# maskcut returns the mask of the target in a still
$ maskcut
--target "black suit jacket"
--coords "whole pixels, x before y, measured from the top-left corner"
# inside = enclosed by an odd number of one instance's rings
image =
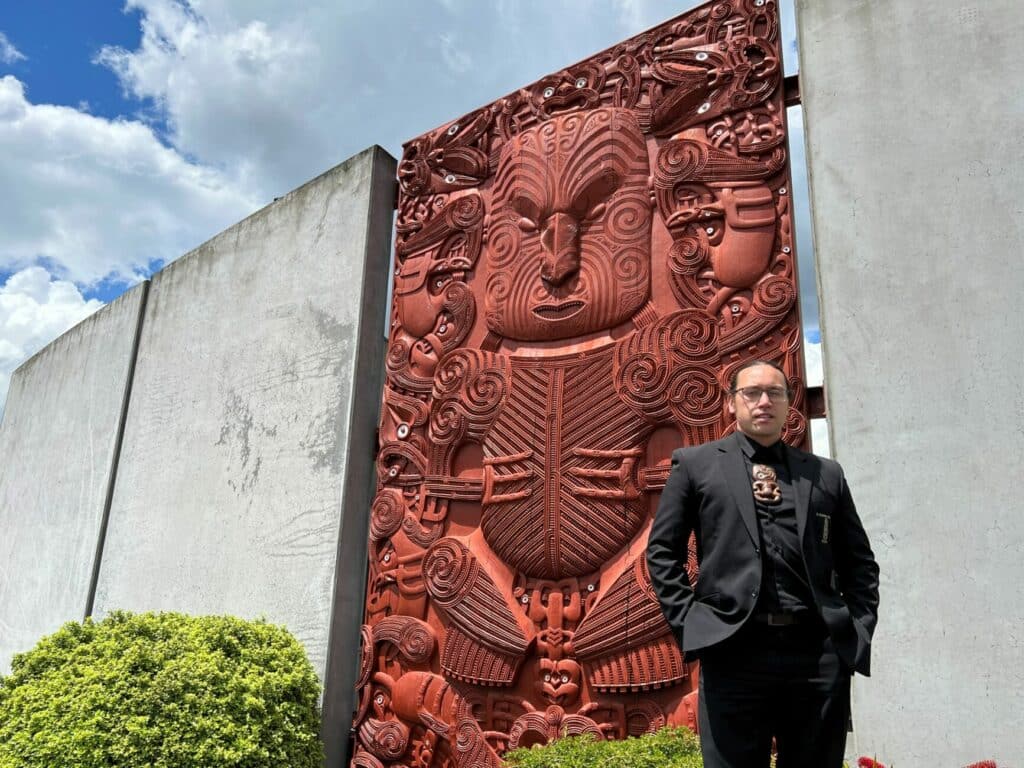
[[[647,559],[652,582],[665,615],[686,657],[693,658],[693,651],[719,643],[737,631],[754,610],[762,577],[761,546],[752,489],[739,441],[745,438],[738,433],[717,441],[673,451],[671,471],[663,491],[648,542]],[[870,645],[878,610],[878,568],[839,463],[787,446],[794,492],[801,549],[816,607],[828,629],[839,656],[850,670],[870,674]],[[700,567],[696,584],[691,585],[685,567],[690,532],[695,533]]]

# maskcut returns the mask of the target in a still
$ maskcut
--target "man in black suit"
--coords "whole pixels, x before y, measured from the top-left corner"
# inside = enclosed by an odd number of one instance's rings
[[[649,538],[647,560],[654,589],[686,659],[700,659],[699,725],[705,768],[767,768],[774,736],[778,754],[778,768],[839,768],[842,764],[849,713],[850,677],[854,671],[869,675],[870,645],[878,607],[878,568],[839,464],[785,445],[781,440],[790,397],[785,373],[776,364],[758,359],[735,370],[727,403],[738,432],[715,442],[676,450]],[[696,583],[691,584],[685,567],[690,533],[695,535],[699,567]]]

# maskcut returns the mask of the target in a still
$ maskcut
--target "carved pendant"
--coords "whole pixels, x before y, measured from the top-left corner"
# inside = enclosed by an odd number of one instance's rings
[[[772,467],[761,464],[755,464],[752,469],[753,481],[752,485],[755,499],[763,504],[774,505],[781,502],[782,497],[776,472]]]

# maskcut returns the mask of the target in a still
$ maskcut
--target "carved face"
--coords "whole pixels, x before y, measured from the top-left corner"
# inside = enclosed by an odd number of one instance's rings
[[[648,182],[649,167],[645,142],[635,118],[627,110],[601,109],[556,117],[511,139],[502,151],[496,177],[486,258],[489,270],[485,296],[488,327],[502,336],[525,341],[559,340],[610,328],[630,318],[646,301],[649,295],[651,210]]]

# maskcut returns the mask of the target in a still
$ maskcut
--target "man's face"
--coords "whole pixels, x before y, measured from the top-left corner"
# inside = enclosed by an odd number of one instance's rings
[[[789,407],[788,396],[778,401],[772,399],[769,394],[770,389],[786,391],[787,383],[783,374],[771,366],[759,365],[742,370],[738,375],[736,385],[736,393],[731,395],[728,406],[730,414],[735,417],[739,430],[762,445],[770,446],[780,439],[785,425]],[[745,390],[748,395],[751,388],[759,389],[755,399],[745,395]]]

